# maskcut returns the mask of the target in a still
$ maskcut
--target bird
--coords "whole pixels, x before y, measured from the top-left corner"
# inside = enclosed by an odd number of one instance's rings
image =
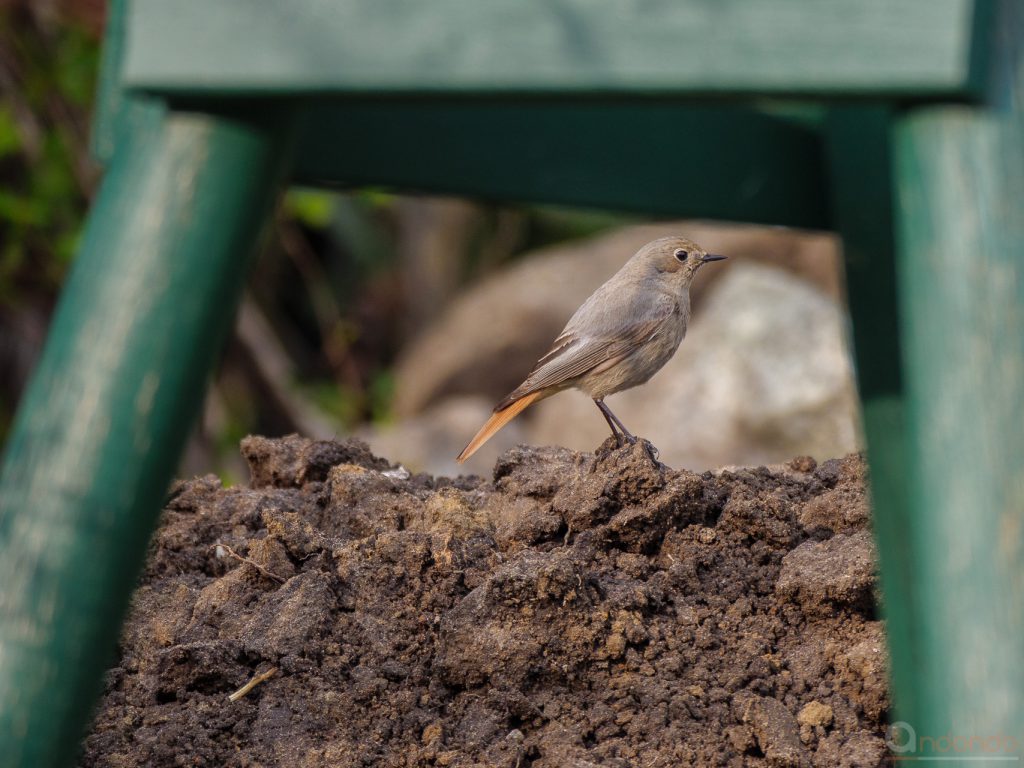
[[[617,273],[595,291],[572,316],[547,353],[540,358],[523,382],[494,406],[493,413],[455,460],[462,464],[506,424],[531,404],[573,387],[591,397],[606,420],[619,446],[637,441],[604,401],[607,396],[645,383],[675,354],[685,334],[690,314],[689,288],[698,270],[706,263],[723,260],[726,256],[711,254],[694,242],[680,235],[656,239],[642,246]]]

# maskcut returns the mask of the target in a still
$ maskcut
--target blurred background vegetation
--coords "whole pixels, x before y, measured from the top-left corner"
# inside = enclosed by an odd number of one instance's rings
[[[279,206],[245,296],[238,325],[214,379],[204,414],[184,460],[183,472],[218,471],[234,480],[238,438],[252,432],[274,435],[297,431],[309,434],[341,433],[368,422],[385,423],[389,418],[394,362],[401,347],[436,316],[459,289],[536,246],[603,230],[629,220],[620,216],[535,207],[507,208],[447,199],[400,197],[377,191],[342,194],[293,188]],[[91,109],[103,30],[105,3],[99,0],[0,0],[0,372],[0,444],[6,439],[20,394],[40,351],[60,287],[69,268],[100,173],[88,154]]]

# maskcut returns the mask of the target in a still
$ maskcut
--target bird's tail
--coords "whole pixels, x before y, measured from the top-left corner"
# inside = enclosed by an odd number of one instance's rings
[[[456,461],[462,463],[471,456],[498,431],[523,410],[542,396],[542,392],[533,392],[522,397],[501,408],[497,409],[458,456]]]

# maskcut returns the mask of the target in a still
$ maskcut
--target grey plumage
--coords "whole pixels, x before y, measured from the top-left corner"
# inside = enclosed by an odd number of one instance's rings
[[[604,397],[646,382],[673,356],[684,336],[690,313],[689,287],[697,271],[704,263],[725,257],[710,256],[696,243],[681,237],[666,237],[647,243],[611,278],[594,292],[574,314],[547,352],[521,384],[495,407],[494,414],[459,456],[458,461],[465,460],[496,431],[529,404],[568,388],[576,387],[594,399],[605,416],[614,434],[621,439],[634,439],[602,402]]]

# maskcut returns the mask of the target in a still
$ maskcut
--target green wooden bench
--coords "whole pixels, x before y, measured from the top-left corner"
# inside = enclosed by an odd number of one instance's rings
[[[384,186],[515,201],[552,202],[836,230],[843,236],[856,362],[868,442],[897,717],[925,737],[1005,735],[1024,745],[1024,191],[1024,12],[1014,0],[491,0],[288,0],[113,0],[94,141],[106,174],[40,363],[16,418],[0,478],[0,751],[7,766],[48,766],[71,761],[112,647],[166,489],[242,286],[254,240],[283,183]]]

